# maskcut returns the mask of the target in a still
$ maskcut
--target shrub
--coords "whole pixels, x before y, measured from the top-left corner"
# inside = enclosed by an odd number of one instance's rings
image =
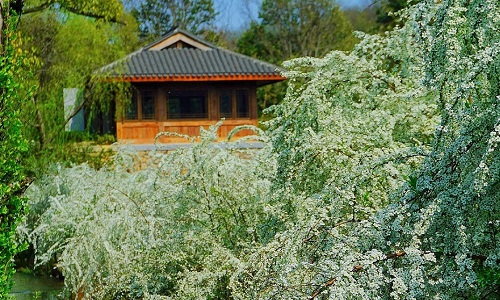
[[[215,142],[218,125],[203,133],[202,143],[164,155],[150,153],[160,163],[143,170],[132,172],[136,153],[125,150],[118,150],[112,167],[96,170],[84,165],[67,168],[59,166],[26,191],[31,209],[24,226],[19,230],[35,247],[38,264],[44,264],[57,257],[57,266],[63,273],[67,289],[74,293],[83,293],[87,298],[98,299],[120,298],[135,299],[152,297],[193,298],[208,297],[219,298],[229,293],[227,283],[233,271],[240,267],[239,254],[257,246],[268,229],[264,225],[273,211],[266,201],[273,165],[272,161],[267,160],[269,149],[245,151],[225,148]]]
[[[398,72],[409,73],[414,80],[404,80],[386,75],[387,66],[378,65],[371,72],[375,75],[363,86],[392,85],[398,90],[401,82],[410,82],[409,96],[429,95],[438,106],[441,116],[429,153],[424,156],[423,163],[389,199],[391,203],[374,212],[370,210],[363,216],[350,215],[343,210],[347,203],[354,207],[358,198],[350,192],[364,186],[366,176],[370,180],[369,189],[375,188],[370,168],[364,170],[365,176],[353,177],[345,171],[327,175],[322,182],[342,182],[345,178],[354,179],[347,185],[335,184],[330,188],[336,192],[324,191],[322,183],[316,194],[299,197],[287,192],[290,201],[315,202],[320,204],[250,257],[246,266],[234,275],[231,282],[235,297],[241,299],[479,299],[498,297],[499,249],[498,243],[500,186],[500,74],[499,45],[500,9],[498,1],[478,0],[472,1],[422,1],[407,11],[408,20],[405,26],[381,38],[383,43],[374,43],[379,37],[369,37],[357,47],[368,51],[355,58],[356,50],[347,57],[342,53],[333,53],[321,60],[304,59],[296,61],[300,68],[294,77],[305,76],[310,82],[289,98],[309,100],[309,105],[296,104],[300,109],[277,123],[300,129],[305,121],[314,129],[322,125],[315,110],[322,108],[316,101],[335,88],[344,97],[353,97],[357,70],[368,69],[374,59],[391,62],[387,52],[416,51],[406,67],[398,67]],[[280,181],[286,184],[317,184],[315,169],[309,168],[298,176],[289,176]],[[390,115],[378,118],[378,113],[371,119],[353,119],[360,129],[378,120],[390,120]],[[305,146],[288,148],[293,154],[311,148],[306,138],[290,138],[292,145],[298,141]],[[392,96],[388,94],[372,104],[378,106],[390,103]],[[278,169],[296,169],[300,160],[288,167],[278,160]],[[339,134],[329,138],[335,141],[354,136]],[[380,138],[391,134],[381,125]],[[378,144],[385,139],[373,141],[368,137],[364,141]],[[387,45],[388,50],[380,50],[379,45]],[[286,135],[281,133],[280,138],[286,142]],[[325,197],[329,206],[321,205]],[[279,146],[287,144],[277,139]],[[354,74],[355,82],[351,81],[350,74]],[[347,130],[356,129],[350,125]]]

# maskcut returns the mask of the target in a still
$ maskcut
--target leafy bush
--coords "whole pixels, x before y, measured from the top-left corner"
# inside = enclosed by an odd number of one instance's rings
[[[21,87],[19,76],[20,67],[23,59],[15,55],[12,43],[15,39],[12,26],[15,22],[15,18],[8,15],[8,5],[0,4],[0,133],[0,298],[5,299],[12,285],[11,278],[14,272],[13,263],[13,256],[21,250],[22,246],[15,241],[16,226],[20,221],[25,208],[25,199],[21,196],[28,183],[24,176],[23,157],[28,152],[28,145],[21,133],[22,124],[19,119],[19,106],[23,98],[19,91]]]
[[[267,160],[269,149],[247,151],[222,148],[217,142],[217,125],[203,133],[202,143],[164,155],[150,153],[160,163],[143,170],[132,172],[137,153],[121,150],[117,152],[112,168],[96,170],[84,165],[69,168],[57,167],[48,175],[30,187],[26,194],[30,199],[31,208],[25,227],[19,229],[36,248],[38,264],[48,263],[55,255],[65,278],[65,284],[72,293],[82,293],[93,299],[125,298],[130,299],[146,298],[160,295],[176,298],[199,298],[205,296],[220,298],[228,293],[227,283],[233,271],[240,267],[239,254],[248,251],[260,243],[268,216],[273,214],[273,209],[267,203],[266,198],[274,165]]]

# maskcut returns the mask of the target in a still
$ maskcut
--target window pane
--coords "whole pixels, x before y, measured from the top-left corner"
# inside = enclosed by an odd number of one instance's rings
[[[168,105],[168,111],[167,118],[172,119],[208,119],[208,104],[206,94],[206,92],[172,92],[169,94]]]
[[[249,116],[248,96],[248,92],[245,90],[237,90],[236,93],[236,117],[239,118],[248,118]]]
[[[179,97],[171,96],[170,96],[168,100],[168,113],[167,118],[172,119],[179,119],[181,115],[180,101],[181,101]]]
[[[131,102],[127,107],[125,113],[125,119],[132,120],[136,120],[138,119],[137,98],[135,93],[133,93],[132,97]]]
[[[155,105],[154,94],[150,91],[145,91],[141,93],[142,97],[141,99],[142,103],[142,119],[146,119],[148,120],[155,119]]]
[[[219,98],[220,106],[220,117],[223,118],[232,118],[232,101],[231,92],[229,91],[222,91]]]

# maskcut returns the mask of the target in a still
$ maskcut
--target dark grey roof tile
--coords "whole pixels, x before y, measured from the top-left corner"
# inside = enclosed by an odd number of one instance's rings
[[[160,50],[148,50],[155,43],[129,55],[125,58],[114,62],[100,69],[100,71],[108,72],[117,76],[129,76],[138,77],[157,76],[161,77],[178,76],[206,76],[227,75],[231,76],[236,75],[279,75],[280,73],[277,67],[271,64],[240,54],[227,50],[216,47],[193,36],[189,36],[203,42],[210,47],[208,51],[194,48],[167,48]],[[184,35],[189,33],[182,32]]]

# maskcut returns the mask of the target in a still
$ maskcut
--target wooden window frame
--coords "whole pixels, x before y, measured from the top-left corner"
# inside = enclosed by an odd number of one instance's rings
[[[165,112],[165,116],[166,120],[171,121],[189,121],[206,120],[210,120],[210,112],[211,110],[209,97],[210,93],[208,89],[179,89],[180,90],[174,89],[176,90],[170,90],[166,91],[165,104],[166,108]],[[170,100],[171,94],[186,94],[182,96],[192,94],[196,94],[203,95],[205,103],[206,115],[204,118],[187,118],[183,117],[177,118],[169,118]]]
[[[231,98],[231,117],[225,117],[225,119],[239,120],[250,119],[251,117],[251,112],[250,90],[247,88],[225,88],[219,90],[217,94],[217,109],[219,117],[221,117],[221,98],[224,93],[228,93]],[[237,92],[244,92],[246,96],[247,106],[247,117],[238,117],[237,114]]]
[[[123,116],[124,121],[133,122],[139,122],[137,121],[146,122],[150,121],[153,122],[158,121],[158,113],[157,98],[157,94],[155,90],[153,89],[137,89],[132,92],[133,93],[132,97],[135,97],[137,101],[136,100],[137,118],[135,119],[131,119],[127,118],[127,114],[125,112],[124,117]],[[143,104],[142,106],[143,99],[143,95],[146,93],[151,93],[154,103],[153,107],[154,109],[154,116],[153,118],[149,118],[147,119],[143,118]]]

